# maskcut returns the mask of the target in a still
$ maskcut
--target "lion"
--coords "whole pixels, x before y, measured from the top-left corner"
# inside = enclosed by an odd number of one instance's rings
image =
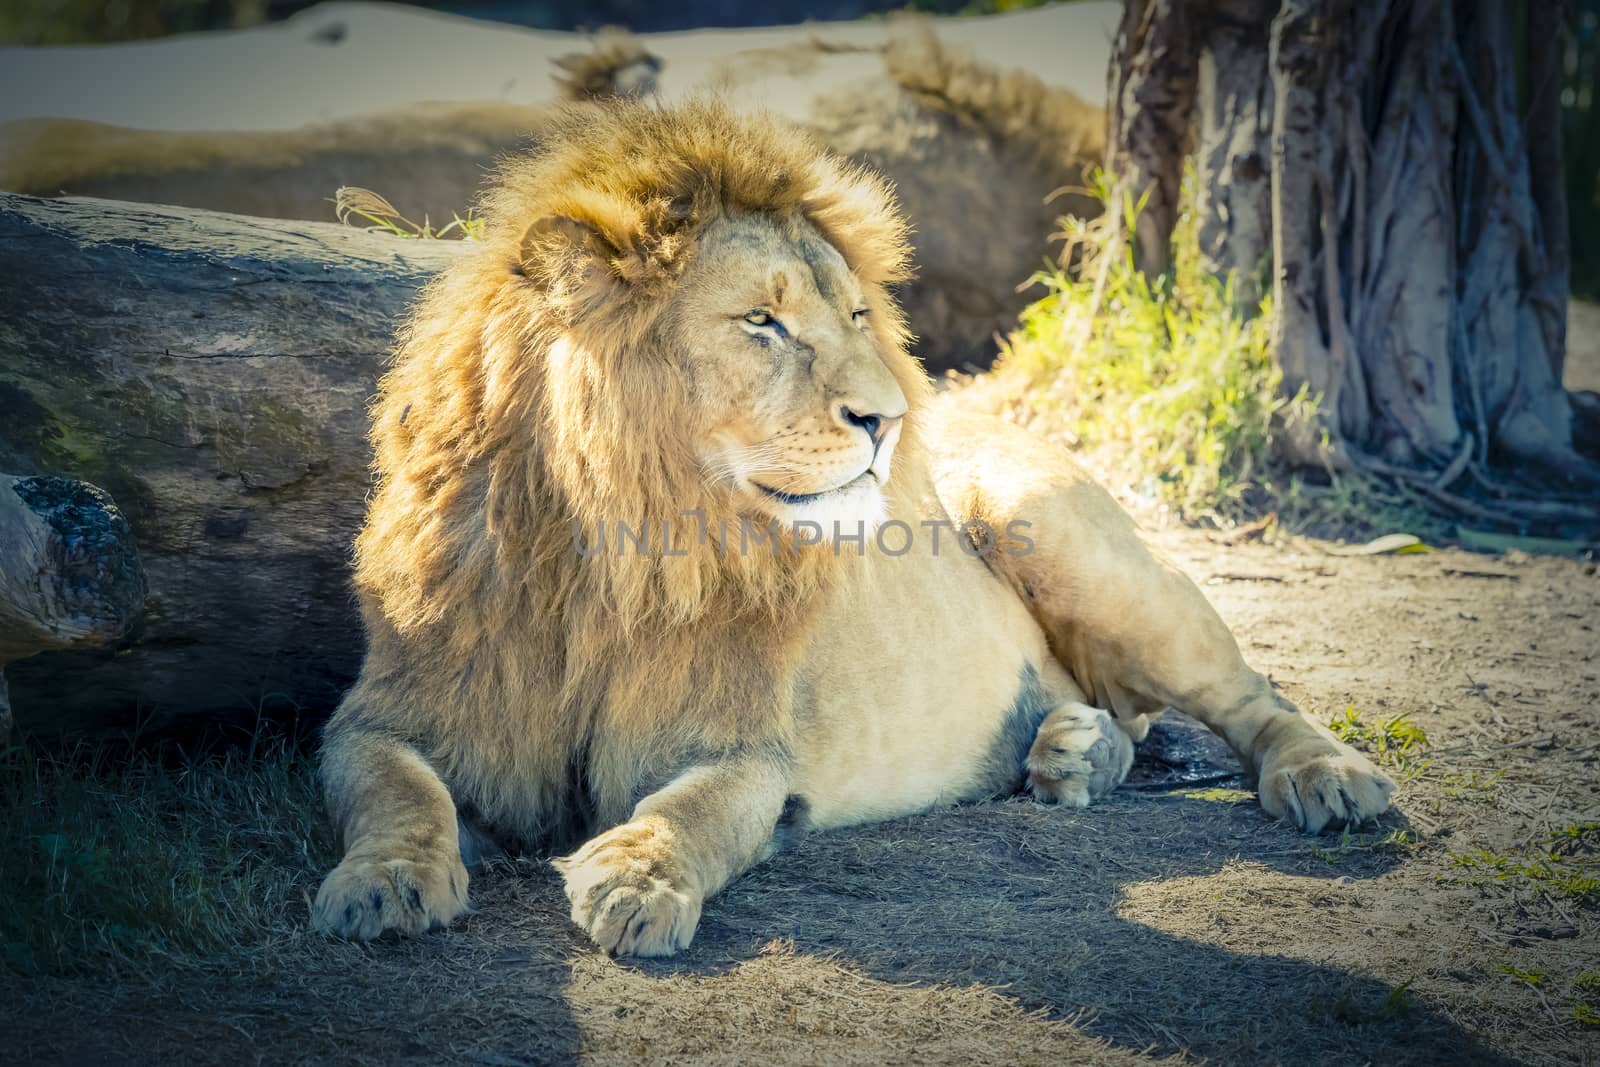
[[[907,275],[907,231],[884,179],[824,152],[790,126],[701,99],[670,108],[625,101],[562,111],[540,148],[505,165],[484,202],[485,241],[426,288],[402,333],[372,412],[377,484],[355,551],[355,574],[369,645],[360,674],[325,728],[321,778],[345,851],[314,900],[314,928],[355,939],[441,928],[468,910],[468,867],[507,851],[555,856],[575,922],[607,953],[659,957],[688,947],[707,898],[799,835],[1028,790],[1040,800],[1082,808],[1123,781],[1150,713],[1169,705],[1196,717],[1227,741],[1254,779],[1265,811],[1306,831],[1357,824],[1387,810],[1393,782],[1289,702],[1243,660],[1230,632],[1193,583],[1144,544],[1132,520],[1058,448],[936,395],[915,358],[891,289]]]

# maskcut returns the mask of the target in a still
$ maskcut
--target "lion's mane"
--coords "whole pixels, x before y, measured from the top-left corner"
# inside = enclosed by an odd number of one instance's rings
[[[551,819],[578,794],[593,793],[615,808],[657,766],[689,748],[727,748],[758,737],[783,745],[794,670],[821,593],[840,566],[831,552],[723,552],[712,539],[687,544],[687,555],[575,551],[574,533],[616,524],[686,532],[685,511],[699,510],[710,528],[739,518],[707,487],[685,432],[688,399],[679,365],[694,354],[673,350],[660,320],[706,225],[724,214],[801,214],[835,245],[864,283],[882,350],[913,404],[928,390],[887,287],[907,275],[906,231],[884,181],[820,151],[804,134],[765,118],[736,117],[722,102],[704,101],[670,109],[623,101],[560,111],[537,149],[505,163],[482,203],[487,232],[479,250],[431,283],[409,319],[373,410],[372,437],[379,481],[356,552],[356,575],[369,633],[369,657],[348,703],[404,735],[436,739],[429,756],[494,818],[539,811]],[[503,732],[531,733],[549,741],[536,753]],[[915,451],[914,410],[899,456]],[[581,764],[584,789],[563,781]],[[536,765],[505,766],[511,752]],[[549,827],[523,824],[529,837]]]

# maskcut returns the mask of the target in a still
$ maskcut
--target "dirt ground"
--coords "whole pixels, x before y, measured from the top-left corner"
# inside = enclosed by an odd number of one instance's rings
[[[1213,754],[1196,755],[1180,722],[1136,766],[1134,781],[1089,811],[1062,811],[1022,799],[938,811],[881,825],[813,836],[754,871],[708,904],[692,949],[671,962],[615,962],[593,951],[567,922],[554,873],[531,863],[478,876],[473,891],[480,912],[439,935],[363,946],[325,942],[305,931],[306,899],[283,900],[283,936],[272,952],[105,979],[0,979],[5,1061],[47,1063],[551,1063],[1028,1063],[1589,1063],[1600,1060],[1600,1029],[1580,1019],[1600,1005],[1600,829],[1580,829],[1599,820],[1600,576],[1590,561],[1454,553],[1344,558],[1305,540],[1273,545],[1180,528],[1153,536],[1199,580],[1237,632],[1247,656],[1298,702],[1326,719],[1350,706],[1369,724],[1403,712],[1426,731],[1428,745],[1401,764],[1400,814],[1362,836],[1307,838],[1268,821]],[[1552,832],[1579,825],[1575,838],[1538,868]]]

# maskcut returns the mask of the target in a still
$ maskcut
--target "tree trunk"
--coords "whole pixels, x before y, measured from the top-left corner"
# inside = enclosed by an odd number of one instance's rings
[[[1328,287],[1348,296],[1333,328],[1345,331],[1358,358],[1349,361],[1348,383],[1361,379],[1368,403],[1330,403],[1344,439],[1397,465],[1441,468],[1458,452],[1463,436],[1452,375],[1451,336],[1456,293],[1455,212],[1450,160],[1456,136],[1457,88],[1442,41],[1452,40],[1449,0],[1400,0],[1378,12],[1374,4],[1344,8],[1332,25],[1343,60],[1322,88],[1329,127],[1341,131],[1327,148],[1318,177],[1321,196],[1335,198],[1330,217],[1307,228],[1322,235]],[[1359,171],[1365,189],[1340,189],[1334,176]],[[1380,36],[1371,45],[1360,37],[1356,19],[1371,19]],[[1355,201],[1365,204],[1366,218],[1356,218]],[[1362,271],[1355,271],[1358,248]]]
[[[125,649],[57,652],[13,663],[6,668],[18,725],[34,731],[162,726],[188,714],[253,716],[333,704],[358,665],[362,636],[348,585],[347,557],[369,483],[365,408],[386,357],[395,323],[420,283],[466,248],[457,243],[404,241],[333,225],[287,222],[95,201],[0,196],[0,386],[0,471],[85,479],[107,490],[121,506],[138,546],[149,591],[142,631]]]
[[[1452,485],[1501,498],[1518,496],[1511,485],[1581,493],[1600,484],[1595,467],[1574,452],[1572,407],[1561,383],[1569,260],[1559,104],[1563,4],[1526,4],[1527,33],[1517,34],[1508,0],[1216,0],[1179,7],[1152,0],[1129,0],[1110,75],[1115,105],[1107,153],[1122,185],[1147,189],[1162,211],[1136,233],[1140,262],[1148,270],[1169,260],[1147,243],[1170,240],[1167,205],[1181,157],[1153,157],[1149,146],[1182,143],[1170,127],[1152,139],[1152,123],[1171,123],[1195,65],[1184,52],[1151,44],[1182,38],[1199,42],[1197,198],[1202,253],[1218,273],[1248,281],[1270,234],[1274,302],[1273,345],[1287,397],[1304,390],[1318,400],[1312,419],[1282,426],[1277,447],[1293,463],[1374,472],[1408,481],[1429,496],[1478,516],[1519,522],[1531,515],[1594,522],[1592,504],[1480,506],[1451,491]],[[1527,41],[1528,121],[1517,110],[1517,41]],[[1257,160],[1268,160],[1269,226],[1264,228]],[[1136,114],[1143,98],[1153,99],[1154,117]]]
[[[1274,110],[1271,78],[1267,77],[1268,27],[1276,6],[1275,0],[1220,0],[1198,18],[1196,189],[1200,252],[1208,268],[1220,276],[1234,276],[1236,301],[1249,313],[1265,295],[1261,282],[1271,253],[1271,164],[1263,148],[1268,144]]]
[[[1272,340],[1286,395],[1292,396],[1304,389],[1323,399],[1317,423],[1285,425],[1278,446],[1298,464],[1328,463],[1327,441],[1338,442],[1340,427],[1329,414],[1338,412],[1338,398],[1350,360],[1348,338],[1344,331],[1324,332],[1321,312],[1326,291],[1317,270],[1320,241],[1312,220],[1321,220],[1318,175],[1326,169],[1321,91],[1322,69],[1329,64],[1326,27],[1319,21],[1315,0],[1286,0],[1271,26],[1269,65],[1275,104],[1270,136],[1274,318]],[[1332,319],[1342,325],[1342,315]]]
[[[1197,88],[1194,40],[1187,16],[1189,5],[1183,0],[1127,0],[1108,72],[1106,170],[1116,178],[1113,203],[1120,209],[1126,204],[1140,205],[1134,238],[1135,261],[1146,273],[1159,273],[1169,266],[1171,237],[1178,214],[1183,168]]]
[[[1539,0],[1528,5],[1528,83],[1530,88],[1527,131],[1525,141],[1534,205],[1546,251],[1546,270],[1538,297],[1539,304],[1557,309],[1557,313],[1542,316],[1553,380],[1562,382],[1566,353],[1566,301],[1571,285],[1571,253],[1563,144],[1562,93],[1566,38],[1565,27],[1570,15],[1567,0]]]

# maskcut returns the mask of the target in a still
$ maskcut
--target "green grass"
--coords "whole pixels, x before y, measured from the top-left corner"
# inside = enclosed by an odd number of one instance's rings
[[[1600,822],[1588,821],[1574,823],[1549,832],[1550,852],[1565,856],[1600,851]]]
[[[1390,990],[1382,1000],[1370,1005],[1359,1002],[1349,993],[1345,993],[1326,1010],[1333,1018],[1349,1026],[1361,1026],[1394,1022],[1407,1018],[1416,1005],[1416,998],[1410,991],[1411,982],[1407,981]]]
[[[1600,972],[1578,972],[1566,984],[1566,995],[1571,998],[1570,1018],[1582,1028],[1600,1028],[1600,996]],[[1546,992],[1558,993],[1560,986],[1550,973],[1542,968],[1525,969],[1506,964],[1499,967],[1501,973],[1538,992],[1543,996]]]
[[[405,239],[440,239],[455,238],[472,241],[482,239],[485,221],[469,209],[465,216],[454,214],[452,221],[436,229],[426,217],[420,224],[405,216],[381,195],[362,187],[344,186],[337,190],[333,201],[337,218],[344,224],[371,230],[382,230]]]
[[[156,957],[192,961],[222,950],[247,953],[285,936],[296,937],[305,917],[304,901],[332,860],[331,838],[309,758],[281,742],[262,739],[247,749],[202,758],[105,746],[57,756],[14,744],[0,753],[0,928],[0,968],[23,974],[98,972],[140,967]]]
[[[1428,744],[1426,732],[1403,713],[1384,720],[1369,723],[1355,709],[1353,705],[1347,705],[1343,713],[1330,719],[1328,724],[1331,731],[1344,742],[1364,746],[1382,757],[1398,760],[1411,756]]]
[[[1340,740],[1367,750],[1381,763],[1389,766],[1400,780],[1412,780],[1429,769],[1432,762],[1421,755],[1429,743],[1425,731],[1403,713],[1382,720],[1368,721],[1359,714],[1352,705],[1347,705],[1343,712],[1330,718],[1327,725]]]
[[[1027,309],[1001,356],[1001,366],[1027,379],[1030,403],[1066,431],[1069,441],[1105,459],[1113,477],[1175,505],[1191,518],[1232,510],[1267,465],[1272,421],[1295,407],[1277,396],[1280,379],[1269,350],[1269,307],[1238,308],[1230,285],[1213,277],[1200,263],[1195,217],[1186,212],[1175,237],[1175,264],[1170,272],[1152,279],[1135,269],[1129,240],[1137,209],[1112,210],[1109,188],[1102,178],[1095,190],[1107,208],[1099,220],[1063,219],[1069,254],[1076,253],[1077,267],[1047,270],[1033,279],[1047,288],[1047,295]]]
[[[1492,772],[1472,770],[1463,773],[1447,774],[1442,777],[1440,785],[1443,794],[1453,799],[1465,799],[1485,803],[1492,803],[1496,797],[1496,787],[1507,772],[1503,769]]]
[[[1574,999],[1571,1018],[1585,1028],[1600,1028],[1600,973],[1589,971],[1576,974],[1569,985]]]
[[[1520,969],[1514,966],[1507,964],[1500,967],[1500,972],[1532,988],[1538,988],[1548,985],[1550,981],[1548,973],[1542,969]]]
[[[1237,804],[1255,802],[1257,798],[1253,791],[1219,787],[1211,787],[1202,789],[1183,791],[1178,794],[1184,798],[1219,803]]]
[[[1324,863],[1336,864],[1348,857],[1361,854],[1396,853],[1403,854],[1413,850],[1420,844],[1418,835],[1410,829],[1398,828],[1374,833],[1353,833],[1347,829],[1343,831],[1337,843],[1326,848],[1316,845],[1310,846],[1311,855]]]
[[[1362,476],[1310,480],[1274,459],[1273,438],[1284,426],[1313,416],[1317,400],[1302,390],[1292,397],[1282,395],[1282,377],[1271,356],[1271,298],[1253,306],[1241,300],[1234,279],[1217,279],[1201,260],[1192,173],[1186,176],[1182,213],[1174,233],[1172,267],[1154,278],[1134,267],[1131,236],[1140,205],[1114,204],[1108,179],[1097,175],[1090,190],[1106,208],[1097,219],[1062,219],[1066,244],[1060,264],[1033,277],[1047,294],[1027,309],[1000,354],[1000,379],[1023,412],[1059,432],[1101,479],[1173,508],[1185,521],[1226,525],[1274,514],[1285,528],[1334,536],[1367,536],[1399,530],[1441,538],[1447,528],[1407,489]]]
[[[1524,886],[1550,899],[1565,901],[1584,907],[1600,906],[1600,823],[1575,823],[1549,833],[1546,847],[1524,854],[1498,853],[1478,848],[1450,854],[1453,863],[1477,881]]]

